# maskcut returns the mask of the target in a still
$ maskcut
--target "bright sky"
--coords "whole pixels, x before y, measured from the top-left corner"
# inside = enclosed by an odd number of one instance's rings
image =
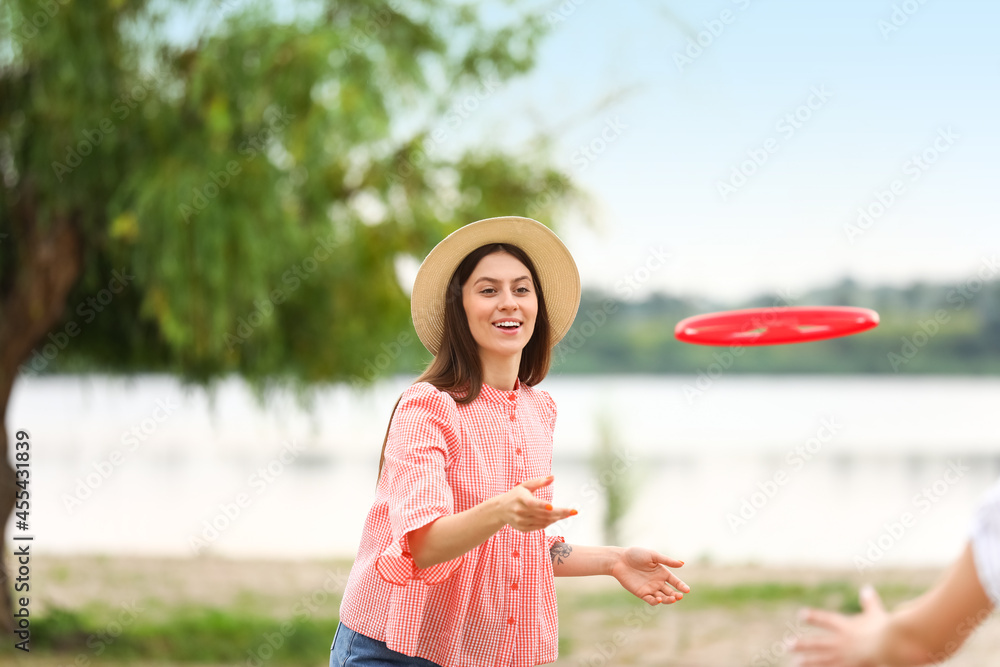
[[[553,221],[577,259],[584,284],[620,295],[624,279],[646,279],[631,295],[639,299],[651,290],[735,300],[765,290],[796,294],[850,276],[864,283],[908,284],[920,280],[959,284],[969,279],[1000,251],[1000,123],[1000,1],[979,0],[650,0],[616,3],[585,0],[550,2],[554,24],[531,73],[487,93],[483,101],[456,92],[455,103],[475,106],[438,149],[492,143],[516,152],[543,128],[558,138],[551,157],[594,197],[597,229],[573,220]],[[482,3],[490,19],[503,20],[510,14],[497,3]],[[185,14],[175,28],[190,33],[193,19]],[[859,207],[873,214],[859,223]]]
[[[555,130],[559,139],[553,158],[596,198],[600,228],[564,225],[562,235],[577,259],[585,284],[612,290],[626,276],[642,277],[655,249],[671,254],[664,267],[653,270],[641,289],[733,299],[766,289],[796,293],[850,276],[867,283],[905,284],[920,280],[962,283],[1000,250],[999,188],[1000,119],[1000,3],[983,0],[843,0],[820,2],[785,0],[658,1],[619,3],[567,0],[550,36],[543,42],[537,67],[529,76],[503,86],[472,114],[461,131],[515,148],[538,127]],[[879,215],[858,223],[859,206]],[[603,109],[598,102],[617,91],[622,93]]]

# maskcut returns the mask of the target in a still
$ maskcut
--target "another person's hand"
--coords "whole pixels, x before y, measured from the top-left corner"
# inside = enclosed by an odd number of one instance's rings
[[[683,566],[683,561],[666,557],[653,550],[637,547],[630,547],[623,551],[619,559],[612,567],[611,573],[626,590],[653,606],[660,604],[670,604],[683,598],[683,594],[690,592],[690,588],[667,568],[672,567],[677,568]]]
[[[528,532],[543,529],[552,524],[573,515],[577,514],[576,509],[562,508],[555,508],[549,503],[534,496],[534,491],[552,483],[554,477],[550,476],[546,478],[537,478],[526,480],[499,497],[501,517],[505,523],[522,532]]]
[[[874,667],[879,664],[878,659],[879,642],[889,618],[878,595],[872,587],[864,586],[860,593],[861,614],[849,617],[838,613],[812,609],[803,610],[802,617],[805,623],[828,630],[827,634],[799,639],[792,648],[799,654],[795,663],[798,667]]]

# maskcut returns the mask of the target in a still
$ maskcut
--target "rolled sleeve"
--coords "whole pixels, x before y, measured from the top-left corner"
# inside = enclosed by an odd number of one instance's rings
[[[971,539],[977,574],[983,588],[995,606],[1000,606],[1000,480],[990,490],[974,516]]]
[[[556,404],[549,393],[542,391],[549,409],[548,421],[550,432],[554,433],[558,412]]]
[[[430,585],[441,583],[452,575],[462,563],[463,556],[426,568],[417,568],[409,547],[407,534],[440,518],[454,513],[454,499],[445,473],[457,442],[455,427],[457,413],[453,398],[426,383],[417,383],[404,392],[392,421],[386,446],[382,485],[386,485],[388,496],[388,510],[392,541],[376,560],[376,567],[381,577],[391,583],[403,586],[416,579]]]

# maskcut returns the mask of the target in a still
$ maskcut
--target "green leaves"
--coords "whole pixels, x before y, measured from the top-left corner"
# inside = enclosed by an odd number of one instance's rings
[[[176,3],[154,12],[149,2],[61,6],[31,40],[14,31],[14,62],[0,72],[0,164],[17,178],[4,176],[0,196],[1,231],[16,240],[62,215],[78,221],[84,240],[85,271],[68,301],[67,312],[106,281],[111,267],[128,266],[137,279],[89,323],[50,369],[171,370],[199,382],[236,371],[263,385],[270,379],[299,382],[371,380],[371,363],[389,342],[410,331],[409,304],[395,273],[399,256],[419,258],[450,231],[477,218],[528,213],[546,221],[576,195],[567,177],[546,167],[543,153],[521,160],[497,151],[468,151],[451,130],[473,112],[454,104],[482,97],[529,67],[542,24],[531,18],[506,26],[485,26],[474,4],[460,7],[435,0],[407,4],[358,0],[332,3],[316,16],[297,7],[292,20],[276,21],[262,3],[230,3],[202,17],[194,4]],[[180,25],[209,25],[195,40],[168,39],[165,26],[180,20]],[[399,356],[393,369],[417,372],[425,356],[414,348]],[[18,271],[16,255],[0,253],[0,277]],[[12,3],[15,24],[36,10],[32,1]]]

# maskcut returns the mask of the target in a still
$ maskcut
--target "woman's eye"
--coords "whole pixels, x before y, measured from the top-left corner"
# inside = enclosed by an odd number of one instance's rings
[[[513,292],[520,294],[525,294],[530,293],[530,288],[526,286],[522,286],[514,288]],[[499,292],[493,287],[487,287],[482,289],[479,293],[486,295],[491,295]]]

